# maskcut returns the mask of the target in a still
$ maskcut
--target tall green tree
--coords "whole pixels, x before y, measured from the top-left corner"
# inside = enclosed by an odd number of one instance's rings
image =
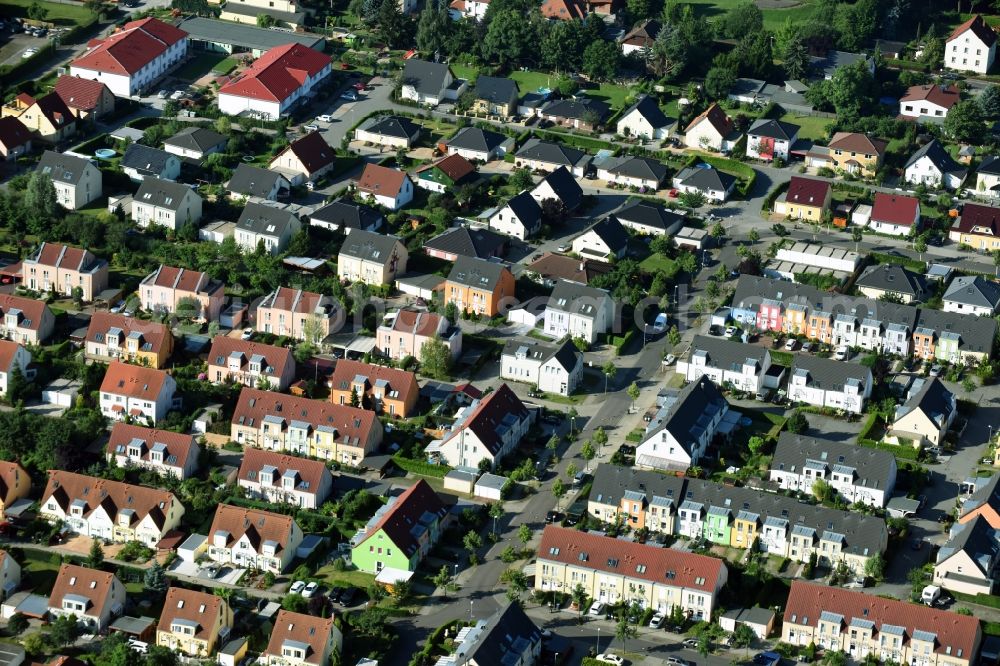
[[[1000,86],[996,85],[992,85],[983,90],[978,99],[979,106],[983,117],[987,119],[994,120],[1000,117]]]
[[[978,103],[973,100],[964,100],[956,103],[948,113],[943,124],[943,128],[946,134],[957,141],[979,144],[983,143],[986,135],[986,127],[981,109]]]
[[[736,71],[727,64],[721,64],[712,67],[706,75],[705,82],[705,90],[708,96],[713,99],[724,99],[728,94],[736,80]]]
[[[590,43],[585,49],[583,55],[583,70],[590,78],[599,81],[609,81],[615,77],[620,63],[621,53],[618,44],[602,40]]]
[[[607,393],[610,380],[617,374],[617,366],[611,361],[607,361],[602,367],[602,374],[604,374],[606,380],[605,383],[605,394]]]
[[[444,53],[451,21],[448,15],[448,10],[440,0],[428,0],[418,19],[415,38],[418,50],[423,54],[430,56],[436,53]]]
[[[722,29],[726,37],[739,39],[747,35],[763,31],[763,14],[761,10],[753,0],[745,0],[729,10],[722,20]]]
[[[801,37],[796,34],[788,42],[782,52],[782,64],[785,74],[788,78],[797,80],[802,79],[806,76],[810,64],[809,53],[805,44]]]
[[[87,566],[91,568],[99,568],[104,561],[104,553],[103,548],[99,539],[95,538],[92,541],[86,562]]]
[[[681,32],[681,27],[675,24],[664,24],[654,40],[647,57],[647,64],[655,75],[670,80],[674,80],[680,77],[688,63],[688,58],[690,53],[687,35]]]
[[[449,347],[441,340],[437,338],[431,338],[424,343],[420,351],[421,373],[429,377],[440,380],[449,380],[452,360]]]
[[[397,0],[382,0],[378,13],[377,22],[377,35],[391,48],[400,48],[406,44],[408,37],[410,22],[401,12]]]
[[[498,65],[503,68],[508,68],[523,60],[527,54],[536,54],[538,32],[534,21],[525,19],[523,13],[510,10],[500,10],[492,16],[482,42],[482,51],[485,59]]]

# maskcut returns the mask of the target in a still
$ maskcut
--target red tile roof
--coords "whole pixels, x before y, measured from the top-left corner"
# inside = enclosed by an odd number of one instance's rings
[[[93,111],[99,105],[102,94],[106,91],[111,94],[106,85],[100,82],[62,74],[58,80],[53,91],[71,108],[83,111]]]
[[[871,217],[872,222],[883,222],[900,226],[912,226],[919,209],[919,200],[913,197],[883,193],[876,193],[874,201]]]
[[[322,137],[318,132],[314,131],[291,143],[282,153],[290,151],[299,159],[308,173],[312,174],[331,164],[335,161],[335,151]]]
[[[424,337],[435,336],[441,324],[442,318],[440,315],[434,313],[413,311],[404,309],[399,311],[393,322],[391,330],[397,332],[403,332],[414,335]]]
[[[988,48],[997,42],[997,35],[991,27],[989,27],[980,15],[976,15],[957,27],[947,39],[946,42],[952,41],[970,29]]]
[[[528,410],[512,390],[504,383],[495,391],[484,397],[474,408],[469,407],[474,411],[446,435],[446,442],[459,435],[463,430],[470,429],[490,452],[495,456],[502,447],[503,443],[498,432],[499,425],[509,414],[520,420],[528,418]]]
[[[220,334],[213,338],[211,348],[208,355],[208,365],[228,367],[230,355],[236,352],[242,354],[243,358],[240,369],[245,372],[252,356],[259,355],[264,358],[264,364],[271,367],[274,375],[280,378],[283,374],[285,369],[290,366],[294,369],[294,360],[290,348],[282,347],[244,340]]]
[[[172,336],[167,326],[156,322],[138,319],[121,314],[101,311],[97,311],[91,316],[86,335],[86,342],[105,344],[107,334],[111,328],[119,328],[122,332],[119,344],[124,348],[126,339],[132,332],[138,332],[142,337],[143,345],[149,344],[149,350],[143,349],[140,344],[140,351],[147,351],[158,354],[163,347],[165,341]]]
[[[87,250],[50,242],[44,242],[35,256],[24,263],[33,263],[38,265],[84,272],[88,270],[91,266],[99,261],[97,257]]]
[[[0,371],[5,372],[10,372],[13,364],[16,352],[22,346],[18,343],[6,340],[0,340]]]
[[[24,124],[15,116],[0,117],[0,143],[7,151],[11,151],[18,147],[29,143],[32,139],[32,134]]]
[[[227,547],[232,547],[245,533],[258,553],[264,541],[273,541],[277,544],[276,553],[281,553],[288,544],[293,531],[294,519],[290,516],[260,510],[248,509],[227,505],[221,505],[217,508],[208,535],[212,544],[217,532],[227,533]]]
[[[784,615],[784,622],[801,625],[817,626],[821,613],[828,612],[843,615],[845,623],[849,624],[852,618],[874,622],[876,631],[880,631],[885,624],[903,627],[906,633],[905,639],[911,639],[915,630],[925,631],[937,636],[933,651],[939,654],[967,660],[971,663],[975,659],[980,635],[979,619],[929,607],[840,588],[793,580]]]
[[[358,547],[381,530],[408,558],[413,556],[419,548],[419,539],[414,533],[414,529],[419,523],[422,516],[426,513],[430,513],[440,520],[446,515],[447,510],[441,499],[427,483],[421,479],[396,498],[381,517],[365,535],[363,539],[358,543]]]
[[[828,182],[824,181],[793,176],[790,181],[786,196],[786,201],[794,204],[813,206],[822,206],[829,191],[831,186]]]
[[[335,429],[337,442],[351,441],[353,445],[363,445],[367,441],[373,428],[381,429],[381,425],[374,412],[345,405],[336,405],[324,400],[313,400],[245,387],[241,392],[231,423],[243,427],[260,428],[263,420],[268,415],[280,417],[289,421],[293,420],[304,421],[315,427],[327,427]]]
[[[879,155],[884,154],[887,146],[887,142],[880,139],[874,139],[862,133],[848,132],[836,132],[827,146],[831,149],[838,149],[844,151],[866,154]]]
[[[419,173],[437,168],[453,181],[457,182],[468,176],[476,171],[475,166],[465,158],[457,153],[443,157],[434,162],[424,165],[417,169],[417,173]]]
[[[76,122],[76,117],[60,96],[56,92],[52,92],[36,100],[39,110],[53,126],[57,130],[72,124]]]
[[[712,125],[721,136],[725,137],[733,131],[733,124],[731,119],[727,116],[725,112],[717,103],[713,103],[707,110],[692,120],[684,131],[688,132],[697,125],[706,120]]]
[[[374,195],[381,195],[394,197],[398,195],[403,186],[404,180],[409,177],[405,172],[375,164],[367,163],[357,185],[359,191],[365,192]]]
[[[577,0],[544,0],[540,9],[542,15],[547,19],[570,20],[578,19],[582,20],[586,18],[586,11],[583,5]]]
[[[101,392],[116,395],[121,395],[155,402],[167,377],[167,372],[150,368],[146,368],[115,361],[109,365],[100,389]]]
[[[164,460],[172,456],[176,459],[166,465],[183,468],[195,447],[195,439],[193,435],[174,432],[118,422],[114,426],[110,435],[107,447],[107,452],[113,455],[118,452],[119,447],[123,447],[135,440],[142,440],[145,450],[142,459],[149,459],[149,450],[156,444],[164,444],[167,448]]]
[[[330,385],[333,390],[350,391],[356,377],[366,377],[366,390],[372,389],[379,380],[384,381],[388,390],[399,394],[394,396],[386,396],[406,404],[419,389],[413,372],[347,359],[338,360],[330,380]],[[331,401],[336,396],[331,395]]]
[[[71,594],[83,597],[90,601],[90,606],[86,609],[85,614],[92,617],[100,616],[116,578],[115,574],[71,564],[63,564],[59,570],[55,583],[49,597],[49,608],[62,608],[63,600],[66,595]]]
[[[223,94],[269,101],[283,101],[304,85],[307,79],[314,77],[324,69],[330,67],[330,57],[320,52],[297,43],[293,43],[271,49],[254,62],[245,72],[220,88],[218,94]]]
[[[325,300],[332,303],[332,300],[325,297],[320,294],[286,287],[280,287],[260,301],[258,307],[262,308],[283,310],[299,314],[311,314]]]
[[[923,85],[910,87],[900,101],[902,102],[915,101],[927,101],[947,109],[949,109],[959,101],[960,97],[960,93],[956,86]]]
[[[29,488],[31,484],[27,471],[17,462],[0,461],[0,499],[3,503],[4,507],[8,507],[14,498],[12,492],[17,486],[21,478],[27,479]],[[3,550],[0,553],[6,554]],[[2,557],[0,557],[0,562],[2,562]]]
[[[272,486],[277,487],[281,485],[281,477],[289,470],[294,470],[298,475],[296,490],[303,483],[302,489],[315,494],[322,490],[321,485],[323,480],[329,473],[324,462],[297,457],[279,452],[250,447],[244,450],[242,460],[238,475],[239,480],[254,483],[262,483],[259,474],[263,467],[270,466],[276,469]]]
[[[713,593],[725,582],[725,566],[722,560],[704,555],[632,542],[558,526],[545,526],[537,553],[538,559],[665,584]],[[668,572],[674,572],[673,577],[668,577]]]
[[[968,203],[963,207],[961,216],[953,227],[952,231],[994,236],[1000,236],[1000,209],[976,204]]]
[[[40,503],[45,506],[51,498],[68,514],[71,503],[78,500],[84,503],[83,516],[88,517],[91,512],[101,506],[117,526],[123,511],[132,511],[128,525],[136,526],[149,515],[158,527],[163,527],[166,516],[173,507],[182,508],[176,497],[168,491],[58,470],[50,470],[48,482]]]
[[[187,38],[187,33],[173,26],[154,18],[149,18],[128,23],[120,31],[115,33],[92,48],[71,63],[73,67],[113,74],[126,75],[134,75],[166,51],[174,44]]]
[[[171,288],[183,291],[196,292],[202,291],[211,281],[206,273],[197,271],[163,265],[160,265],[149,284],[154,286]]]
[[[283,646],[286,641],[292,641],[310,646],[304,657],[305,663],[321,665],[320,661],[324,656],[325,650],[334,628],[334,617],[324,618],[293,612],[282,609],[278,613],[271,632],[269,641],[263,655],[284,662],[283,651]]]
[[[220,597],[213,594],[171,586],[168,591],[158,623],[157,630],[162,632],[173,633],[171,627],[174,620],[183,620],[193,622],[198,626],[194,637],[200,640],[211,640],[217,623],[224,611],[225,601]]]

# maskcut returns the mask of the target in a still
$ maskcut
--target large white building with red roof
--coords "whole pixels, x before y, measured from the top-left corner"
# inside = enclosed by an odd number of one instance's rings
[[[987,73],[993,64],[996,56],[997,34],[985,21],[981,16],[975,15],[956,28],[946,41],[944,61],[945,67],[955,70],[971,71],[982,74]]]
[[[154,18],[128,22],[121,30],[94,44],[81,56],[70,64],[70,75],[104,83],[116,96],[131,97],[147,90],[175,66],[186,58],[188,50],[188,33],[174,26]]]
[[[293,43],[270,49],[241,74],[220,88],[218,96],[218,105],[221,112],[230,115],[251,114],[270,119],[276,119],[286,114],[293,105],[310,94],[312,90],[331,74],[331,61],[328,55],[297,43]]]

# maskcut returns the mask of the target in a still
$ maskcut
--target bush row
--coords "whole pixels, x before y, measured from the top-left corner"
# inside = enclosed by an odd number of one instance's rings
[[[858,444],[866,447],[886,451],[891,453],[898,459],[915,461],[918,459],[919,451],[918,449],[911,447],[888,444],[868,439],[858,438]]]
[[[396,453],[393,458],[394,463],[407,472],[423,476],[442,478],[452,469],[445,465],[435,465],[422,461],[404,457]]]

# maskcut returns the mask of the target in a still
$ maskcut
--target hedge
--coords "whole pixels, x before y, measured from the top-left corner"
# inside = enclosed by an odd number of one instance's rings
[[[972,595],[949,590],[950,594],[958,601],[977,604],[994,608],[1000,608],[1000,596],[979,594]]]
[[[786,192],[790,184],[790,180],[786,182],[781,183],[768,194],[763,203],[761,209],[761,215],[767,218],[771,215],[775,203],[777,199],[782,193]]]
[[[438,478],[442,478],[450,472],[452,468],[445,465],[435,465],[424,461],[407,458],[397,453],[393,458],[394,463],[407,472],[418,475]]]
[[[611,338],[611,344],[615,349],[616,355],[620,355],[623,349],[631,340],[635,333],[635,330],[630,330],[621,336],[615,336]]]
[[[858,444],[865,447],[890,452],[898,459],[917,461],[919,454],[919,450],[915,448],[907,446],[887,444],[882,442],[877,442],[873,440],[859,437]]]
[[[535,129],[531,132],[540,139],[554,141],[583,150],[608,150],[614,152],[618,150],[617,146],[606,141],[583,136],[560,132],[539,129]]]
[[[858,439],[870,439],[869,435],[879,419],[879,414],[872,413],[867,416],[866,420],[858,434]]]
[[[926,269],[926,262],[915,259],[882,253],[876,252],[870,252],[869,256],[880,264],[898,264],[922,274]]]

